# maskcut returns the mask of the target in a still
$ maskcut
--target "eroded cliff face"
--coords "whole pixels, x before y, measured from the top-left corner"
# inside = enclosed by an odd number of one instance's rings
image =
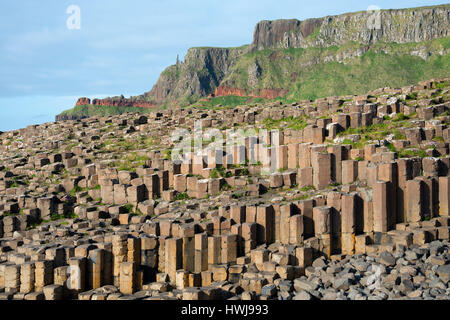
[[[197,99],[208,95],[214,91],[219,85],[222,80],[229,72],[231,68],[240,56],[248,51],[248,46],[238,48],[195,48],[189,49],[184,62],[169,67],[163,72],[155,85],[150,92],[144,94],[143,98],[158,104],[176,101],[183,99],[187,101]]]
[[[401,43],[414,42],[420,42],[442,37],[449,36],[450,28],[450,5],[443,5],[434,7],[424,8],[393,10],[368,11],[325,17],[317,19],[309,19],[304,21],[292,20],[260,21],[255,28],[251,51],[272,48],[299,48],[337,46],[350,42],[355,42],[368,45],[381,41]]]
[[[422,42],[450,36],[450,4],[437,6],[407,9],[358,12],[301,21],[293,19],[289,20],[261,21],[256,25],[251,45],[235,48],[190,48],[184,61],[168,67],[162,73],[157,82],[150,91],[139,96],[127,99],[118,97],[91,101],[81,100],[80,104],[123,106],[146,107],[187,105],[205,97],[231,95],[260,97],[271,99],[288,94],[288,87],[280,85],[295,82],[302,70],[282,70],[281,79],[279,75],[267,76],[273,68],[257,64],[259,59],[253,58],[241,73],[236,66],[251,54],[264,49],[276,50],[294,48],[326,48],[339,47],[339,51],[323,56],[312,56],[301,61],[301,68],[335,61],[341,63],[349,59],[362,56],[376,43],[401,43]],[[434,53],[425,47],[408,53],[426,59]],[[446,55],[449,50],[440,48],[439,56]],[[262,74],[271,81],[262,81]],[[275,52],[273,62],[278,61]]]

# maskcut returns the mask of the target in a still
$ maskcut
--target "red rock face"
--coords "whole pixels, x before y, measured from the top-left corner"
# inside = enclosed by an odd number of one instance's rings
[[[79,98],[77,101],[76,105],[74,106],[86,105],[90,105],[91,103],[90,99],[88,98]]]
[[[220,87],[217,87],[214,93],[215,98],[216,97],[223,96],[235,95],[233,96],[248,96],[248,95],[245,90],[240,89],[236,88],[231,88],[223,86],[218,86]]]
[[[105,106],[128,107],[148,108],[152,108],[156,106],[155,105],[147,101],[137,100],[132,100],[124,98],[118,99],[108,99],[110,98],[102,99],[95,99],[91,100],[87,98],[79,98],[76,104],[76,106],[83,105],[88,105]]]
[[[284,97],[288,92],[288,90],[278,89],[263,89],[259,92],[253,91],[251,93],[247,93],[245,90],[236,88],[229,88],[224,86],[220,86],[215,89],[214,95],[215,97],[232,95],[237,96],[242,96],[240,97],[248,96],[257,98],[274,99],[278,97]]]

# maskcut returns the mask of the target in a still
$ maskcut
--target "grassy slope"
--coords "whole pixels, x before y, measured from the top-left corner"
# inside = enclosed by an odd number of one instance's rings
[[[371,90],[386,86],[397,87],[413,84],[425,79],[448,76],[450,69],[450,54],[444,56],[434,55],[426,60],[408,53],[422,47],[435,51],[450,48],[450,38],[444,38],[419,44],[380,44],[376,44],[366,53],[360,57],[352,58],[343,63],[331,62],[314,64],[310,63],[318,58],[322,59],[328,56],[334,56],[343,52],[356,49],[357,45],[352,43],[342,47],[275,50],[265,50],[253,52],[242,57],[225,80],[225,85],[250,90],[247,83],[249,66],[256,61],[262,70],[257,88],[281,88],[290,90],[285,100],[291,101],[338,95],[361,94]]]
[[[116,115],[121,114],[126,112],[147,113],[149,112],[149,109],[132,107],[125,107],[105,106],[81,105],[65,111],[61,113],[61,115],[74,116],[85,116],[89,117],[94,116],[101,116]]]

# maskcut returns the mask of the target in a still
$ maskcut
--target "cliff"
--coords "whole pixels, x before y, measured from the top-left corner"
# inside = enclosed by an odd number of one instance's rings
[[[169,67],[163,72],[151,91],[146,93],[139,98],[159,104],[176,101],[180,102],[190,103],[194,102],[200,98],[208,95],[215,90],[230,70],[239,57],[248,52],[248,46],[244,46],[237,48],[192,48],[188,50],[184,61]]]
[[[119,97],[89,100],[81,99],[76,105],[108,106],[146,108],[169,107],[191,104],[203,100],[223,96],[234,96],[270,99],[281,97],[288,99],[313,99],[318,97],[365,92],[379,87],[390,86],[396,87],[412,84],[428,78],[449,76],[450,27],[450,4],[438,6],[406,9],[357,12],[302,21],[294,19],[287,20],[261,21],[255,26],[252,44],[236,48],[218,48],[202,47],[189,49],[184,60],[165,69],[151,90],[139,96],[127,98]]]
[[[379,42],[394,42],[398,43],[421,42],[449,36],[450,28],[450,4],[441,6],[395,10],[368,11],[352,13],[334,16],[329,16],[317,19],[309,19],[304,21],[292,20],[260,21],[255,28],[251,50],[261,50],[271,48],[301,48],[335,46],[343,45],[349,42],[356,42],[362,44],[369,45]]]

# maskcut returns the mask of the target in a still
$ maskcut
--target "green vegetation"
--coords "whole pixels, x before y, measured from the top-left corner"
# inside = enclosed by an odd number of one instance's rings
[[[71,219],[75,219],[79,218],[79,216],[73,212],[67,214],[66,213],[65,218]]]
[[[448,81],[445,81],[442,83],[437,84],[436,87],[436,88],[443,89],[441,88],[445,88],[449,86],[450,86],[450,81],[446,80]]]
[[[70,191],[70,195],[74,196],[75,197],[78,192],[81,192],[87,190],[83,188],[82,188],[77,185]]]
[[[427,155],[425,151],[420,149],[416,149],[412,148],[413,149],[403,149],[399,151],[398,150],[398,154],[399,158],[403,158],[416,157],[424,158],[428,156]]]
[[[292,102],[306,99],[353,94],[361,94],[384,86],[397,87],[411,85],[422,80],[447,76],[450,68],[450,54],[442,56],[435,54],[426,60],[409,53],[424,46],[432,52],[436,52],[450,48],[450,38],[447,37],[421,43],[413,43],[401,44],[380,42],[375,44],[362,56],[347,59],[345,64],[340,62],[314,63],[315,58],[322,60],[326,57],[333,56],[360,48],[357,43],[349,43],[340,47],[334,46],[323,48],[291,49],[263,50],[248,53],[240,58],[224,81],[226,86],[239,88],[249,91],[250,89],[277,88],[288,89],[289,93],[282,100],[286,102]],[[249,88],[248,81],[248,67],[256,62],[260,66],[261,74],[256,88]],[[417,98],[410,95],[409,99]],[[444,83],[438,87],[445,87]]]
[[[223,191],[229,191],[235,189],[226,182],[221,186],[220,190]]]
[[[120,162],[119,166],[117,170],[120,171],[125,171],[136,172],[137,167],[145,165],[150,158],[148,156],[144,155],[139,155],[135,152],[134,152],[127,154]]]
[[[190,198],[187,193],[179,193],[173,198],[176,200],[186,200],[190,199]]]
[[[431,140],[438,142],[445,142],[444,138],[441,136],[436,136]]]
[[[60,214],[52,214],[50,219],[51,221],[55,221],[60,220],[65,218],[64,215]]]
[[[59,116],[83,116],[87,117],[98,116],[108,116],[121,114],[126,112],[143,113],[148,113],[149,109],[144,108],[130,107],[101,106],[87,105],[80,105],[68,110],[62,112]]]
[[[127,204],[123,206],[127,213],[133,213],[134,209],[134,206],[131,204]]]
[[[314,186],[310,185],[308,186],[306,186],[299,189],[304,192],[305,192],[313,190],[316,190]]]
[[[224,106],[228,108],[232,108],[237,106],[250,104],[255,103],[261,103],[269,101],[268,99],[256,98],[251,97],[247,96],[242,97],[240,96],[228,95],[230,96],[224,96],[216,97],[206,100],[201,100],[191,105],[200,108],[204,108],[206,109],[214,107]]]
[[[243,197],[244,197],[244,193],[242,192],[235,192],[237,193],[233,193],[232,196],[233,199],[239,199]]]
[[[304,129],[307,125],[307,117],[298,117],[288,116],[290,117],[283,118],[279,120],[275,120],[271,118],[267,118],[262,121],[262,126],[266,129],[268,130],[277,129],[284,127],[295,130],[300,130]]]
[[[214,168],[210,173],[210,178],[211,178],[215,179],[220,177],[227,178],[231,177],[232,175],[232,173],[231,172],[226,170],[225,168],[221,166],[222,167],[216,168]],[[248,170],[247,171],[248,173]]]

